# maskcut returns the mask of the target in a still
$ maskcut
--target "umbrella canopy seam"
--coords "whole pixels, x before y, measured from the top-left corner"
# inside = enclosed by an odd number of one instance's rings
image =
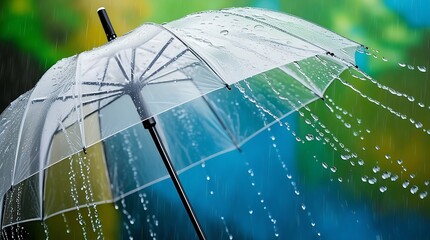
[[[167,31],[171,34],[189,49],[189,50],[194,56],[205,64],[217,77],[224,85],[229,86],[227,82],[225,82],[218,72],[210,65],[206,59],[199,54],[188,44],[178,36],[170,29],[167,26],[158,24],[150,23],[151,24],[155,24],[153,25],[158,26],[163,29]]]

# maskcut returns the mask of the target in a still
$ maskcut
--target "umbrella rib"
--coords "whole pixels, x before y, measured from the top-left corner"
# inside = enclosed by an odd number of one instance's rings
[[[120,59],[119,60],[118,56],[116,56],[114,57],[117,63],[125,78],[129,81],[130,81],[130,80],[127,75],[125,70],[122,65]]]
[[[133,82],[134,78],[135,67],[136,53],[136,48],[133,48],[132,51],[131,69],[131,79]]]
[[[107,99],[113,97],[117,96],[121,96],[125,94],[124,92],[117,92],[117,93],[107,96],[105,96],[101,98],[94,99],[89,101],[83,102],[83,104],[84,106],[95,102]]]
[[[192,78],[183,78],[181,79],[171,79],[163,81],[156,82],[152,81],[148,82],[147,85],[152,85],[161,84],[175,82],[173,83],[187,81],[191,81],[194,79]]]
[[[106,91],[93,92],[85,93],[81,95],[82,97],[97,96],[99,95],[113,93],[122,92],[125,90],[121,89],[117,89],[115,90],[104,90]]]
[[[186,49],[184,50],[171,59],[166,63],[161,66],[151,74],[147,77],[144,79],[148,79],[150,78],[159,72],[163,69],[171,64],[176,61],[188,51],[188,49]],[[150,81],[149,79],[148,81]]]
[[[289,76],[290,76],[300,83],[305,87],[311,91],[312,93],[321,98],[321,97],[319,94],[319,90],[315,85],[303,71],[301,70],[300,65],[298,62],[294,62],[294,64],[299,73],[304,77],[304,83],[297,77],[296,76],[292,76],[292,73],[288,72],[288,68],[283,66],[279,67],[280,70]]]
[[[169,39],[160,50],[155,57],[148,66],[145,70],[141,75],[139,78],[139,80],[142,80],[144,75],[152,68],[156,61],[160,58],[162,54],[165,50],[171,43],[174,39],[173,37]]]
[[[156,77],[151,79],[148,83],[152,82],[162,77],[166,76],[175,72],[180,71],[189,67],[191,67],[196,66],[200,64],[200,62],[194,62],[190,64],[183,67],[174,69],[170,71],[160,75]]]
[[[215,116],[216,118],[227,133],[233,143],[240,153],[242,151],[237,140],[233,134],[227,126],[227,125],[223,120],[219,114],[217,113],[215,109],[207,98],[206,95],[202,95],[202,97],[205,102],[208,106],[211,111]]]
[[[220,75],[208,62],[208,61],[195,51],[193,48],[180,38],[171,30],[165,26],[163,25],[157,25],[171,34],[189,49],[189,50],[193,55],[207,66],[218,78],[224,85],[228,86],[228,83],[224,81],[222,77]]]
[[[106,86],[123,87],[127,85],[123,83],[106,82],[103,82],[103,81],[101,82],[83,82],[80,84],[89,85],[98,86],[102,87]]]
[[[91,112],[90,112],[84,116],[84,119],[88,116],[92,114],[97,111],[99,111],[111,103],[126,94],[122,93],[118,93],[116,94],[110,95],[102,98],[100,99],[93,100],[86,102],[83,103],[84,106],[92,103],[98,101],[108,99],[108,98],[115,97],[114,99],[113,99],[103,106],[98,108],[98,109]],[[63,122],[72,114],[72,112],[76,110],[76,107],[73,107],[71,111],[62,119],[62,123]]]
[[[118,89],[114,90],[109,90],[97,92],[93,92],[87,93],[80,95],[83,97],[96,96],[104,94],[115,93],[125,91],[122,89]],[[63,101],[71,99],[78,97],[77,95],[69,95],[65,96],[59,96],[54,100],[63,100]],[[44,97],[46,98],[38,98],[31,100],[31,104],[32,103],[42,102],[48,99],[48,97]]]

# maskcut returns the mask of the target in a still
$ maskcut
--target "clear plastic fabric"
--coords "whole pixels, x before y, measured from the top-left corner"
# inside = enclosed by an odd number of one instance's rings
[[[258,133],[276,123],[290,113],[321,97],[334,78],[354,63],[354,51],[359,45],[320,27],[289,15],[259,9],[239,8],[193,14],[165,25],[145,24],[131,32],[103,46],[60,61],[47,71],[34,89],[17,100],[2,114],[0,136],[2,161],[0,165],[0,195],[7,206],[4,210],[3,225],[43,216],[52,216],[69,209],[115,201],[166,178],[166,171],[148,132],[143,128],[141,122],[155,116],[158,131],[176,168],[180,172],[227,152],[240,151],[241,147]],[[18,203],[13,203],[18,185],[30,193]],[[87,185],[86,190],[74,190],[73,182],[67,182],[73,175],[78,185]],[[61,195],[56,191],[63,185],[68,195]],[[91,198],[81,198],[87,194],[91,188]],[[26,212],[19,215],[25,208],[18,209],[25,202]],[[85,157],[84,151],[94,155]],[[86,177],[96,173],[97,178]]]

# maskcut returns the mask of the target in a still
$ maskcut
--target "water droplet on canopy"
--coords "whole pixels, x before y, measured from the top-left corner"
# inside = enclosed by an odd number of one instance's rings
[[[219,33],[223,35],[228,35],[229,33],[229,31],[227,30],[223,30]]]

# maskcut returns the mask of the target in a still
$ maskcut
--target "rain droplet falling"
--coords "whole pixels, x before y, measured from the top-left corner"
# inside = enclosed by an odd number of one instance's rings
[[[220,218],[224,226],[224,230],[229,237],[230,240],[234,239],[233,238],[233,235],[231,234],[226,222],[224,217],[222,215]]]
[[[410,188],[410,192],[413,194],[416,194],[419,189],[418,186],[415,185]]]

